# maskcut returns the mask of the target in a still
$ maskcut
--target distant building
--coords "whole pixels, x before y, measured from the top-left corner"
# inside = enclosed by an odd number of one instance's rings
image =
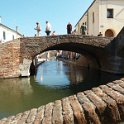
[[[124,0],[94,0],[90,6],[89,7],[84,14],[77,23],[75,27],[76,28],[76,32],[77,34],[81,34],[81,30],[80,29],[83,23],[84,23],[86,27],[86,31],[85,33],[87,34],[96,36],[101,32],[103,36],[105,36],[112,37],[117,35],[120,31],[124,25]]]
[[[17,28],[16,26],[16,30],[14,30],[6,26],[1,23],[0,24],[0,42],[2,43],[16,39],[22,37],[22,36],[19,32],[18,34]]]

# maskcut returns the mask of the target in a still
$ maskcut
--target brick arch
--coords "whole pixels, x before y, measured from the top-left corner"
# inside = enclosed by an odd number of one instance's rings
[[[77,50],[76,46],[74,45],[79,44],[79,45],[80,46],[78,47],[86,45],[85,46],[100,48],[101,46],[101,48],[107,45],[110,41],[110,39],[108,38],[102,38],[90,36],[91,37],[87,36],[82,36],[74,35],[76,36],[70,35],[72,36],[66,36],[65,34],[65,36],[43,37],[37,37],[25,38],[21,38],[20,41],[20,45],[21,49],[20,50],[22,60],[23,58],[32,59],[32,57],[33,57],[37,54],[38,54],[47,50],[58,49],[65,49],[67,50],[72,48],[73,47],[76,48],[72,50]],[[87,51],[89,50],[86,47]],[[70,45],[71,47],[69,47]]]
[[[98,55],[97,57],[96,52],[97,54],[96,46],[94,49],[94,46],[92,46],[85,44],[80,43],[76,42],[78,43],[72,42],[63,42],[61,43],[52,45],[46,48],[32,56],[32,60],[35,59],[35,58],[37,55],[42,53],[45,52],[52,50],[61,50],[75,52],[81,54],[87,61],[89,65],[89,67],[99,69],[101,68],[100,56]],[[31,69],[34,71],[35,71],[35,68]],[[100,49],[99,52],[100,54]],[[31,65],[30,67],[32,67]],[[32,63],[31,64],[32,66]],[[33,66],[34,68],[34,65]]]
[[[83,61],[82,62],[82,66],[89,68],[90,68],[94,69],[92,68],[96,69],[100,69],[101,67],[100,61],[97,59],[95,59],[97,58],[93,56],[88,54],[89,53],[82,53],[84,54],[80,53],[81,55],[81,57],[80,57]],[[29,69],[30,75],[36,75],[37,71],[37,68],[40,64],[36,66],[35,65],[33,61],[30,63],[30,68]],[[46,52],[47,52],[47,51],[46,50]],[[71,52],[72,52],[72,51],[71,50]],[[73,52],[74,52],[74,51],[73,50]],[[87,63],[86,64],[86,62],[87,62]]]

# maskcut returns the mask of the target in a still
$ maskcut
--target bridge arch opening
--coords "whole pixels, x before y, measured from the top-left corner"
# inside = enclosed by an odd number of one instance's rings
[[[36,68],[34,62],[32,61],[31,63],[29,73],[30,71],[30,77],[32,75],[36,75]]]
[[[78,52],[74,50],[73,51],[59,50],[49,50],[47,52],[47,50],[42,53],[38,54],[34,57],[32,62],[30,66],[30,75],[36,75],[37,71],[37,67],[43,62],[48,60],[46,59],[51,59],[48,57],[57,57],[58,54],[60,59],[60,52],[61,54],[61,60],[64,59],[62,60],[66,60],[66,62],[72,61],[70,62],[73,63],[83,67],[87,67],[89,69],[93,68],[95,69],[99,69],[100,67],[100,65],[98,59],[97,61],[95,57],[86,52]],[[39,58],[40,62],[38,60]],[[49,55],[50,54],[52,55]]]
[[[61,42],[60,41],[56,41],[55,43],[48,41],[50,42],[46,43],[46,46],[42,46],[45,45],[41,42],[40,41],[39,45],[36,45],[32,44],[34,45],[32,48],[32,45],[25,45],[24,48],[26,48],[22,51],[26,51],[24,52],[28,54],[24,54],[23,58],[22,56],[22,60],[27,59],[31,61],[32,61],[30,68],[30,73],[32,74],[36,73],[35,67],[35,63],[33,62],[36,56],[45,52],[56,50],[56,51],[60,50],[58,51],[63,51],[74,52],[80,54],[82,57],[83,55],[82,60],[82,65],[87,67],[89,68],[93,68],[100,69],[102,64],[101,63],[101,58],[100,58],[102,53],[103,53],[101,48],[97,47],[96,47],[93,45],[85,44],[85,40],[83,44],[82,41],[73,41],[75,42],[71,41],[74,39],[67,39],[67,42],[65,38],[65,41]],[[47,43],[51,42],[50,43],[50,44]],[[77,38],[76,40],[78,40]],[[38,40],[37,42],[39,42]]]
[[[105,36],[108,37],[114,37],[115,36],[115,32],[111,29],[107,29],[105,32]]]
[[[38,66],[44,62],[50,60],[54,55],[55,57],[57,53],[56,50],[52,50],[50,51],[45,51],[41,53],[35,55],[32,59],[32,61],[30,65],[30,71],[29,69],[30,75],[36,75]],[[52,51],[52,52],[51,53],[51,51]]]

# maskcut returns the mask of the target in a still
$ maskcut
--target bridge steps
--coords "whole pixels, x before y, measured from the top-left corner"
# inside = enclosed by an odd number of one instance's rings
[[[124,121],[124,78],[123,78],[119,80],[116,80],[105,85],[101,85],[98,87],[96,87],[86,91],[77,93],[76,95],[71,95],[73,96],[66,97],[60,100],[55,100],[57,101],[49,103],[46,105],[41,106],[38,108],[34,108],[28,111],[23,112],[25,113],[20,113],[14,116],[11,116],[7,118],[4,118],[0,120],[0,124],[119,124],[119,123]]]

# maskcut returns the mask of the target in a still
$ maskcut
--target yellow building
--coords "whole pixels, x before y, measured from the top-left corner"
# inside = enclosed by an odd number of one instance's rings
[[[77,34],[81,34],[81,27],[83,23],[86,27],[86,29],[85,34],[97,36],[99,33],[100,32],[101,32],[103,36],[107,36],[112,37],[117,35],[120,31],[124,25],[124,0],[94,0],[92,3],[80,19],[77,23],[75,27],[76,31]]]

